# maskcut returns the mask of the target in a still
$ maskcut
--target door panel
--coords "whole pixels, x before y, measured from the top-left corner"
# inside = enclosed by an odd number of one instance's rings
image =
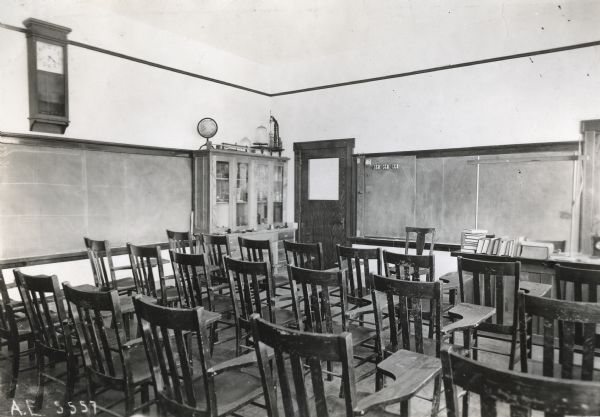
[[[352,196],[352,181],[351,168],[354,139],[294,143],[296,167],[295,193],[296,199],[296,219],[299,224],[298,236],[300,242],[322,242],[323,248],[325,265],[328,269],[335,264],[335,244],[345,244],[349,235],[353,233],[353,228],[351,224]]]

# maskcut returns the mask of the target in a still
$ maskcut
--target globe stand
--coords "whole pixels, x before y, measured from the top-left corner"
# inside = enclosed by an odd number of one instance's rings
[[[214,148],[210,139],[206,138],[206,143],[201,146],[200,146],[199,150],[202,150],[204,148],[208,149],[206,150],[214,149]]]

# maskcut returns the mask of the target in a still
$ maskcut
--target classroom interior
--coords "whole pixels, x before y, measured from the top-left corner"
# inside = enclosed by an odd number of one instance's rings
[[[0,9],[0,237],[0,416],[96,415],[377,416],[511,415],[532,409],[556,415],[600,415],[600,306],[597,299],[600,271],[600,2],[589,0],[396,1],[366,2],[192,1],[9,0]]]

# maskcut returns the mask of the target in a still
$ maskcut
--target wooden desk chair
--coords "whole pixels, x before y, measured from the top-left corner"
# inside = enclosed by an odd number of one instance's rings
[[[515,359],[518,323],[518,296],[520,281],[520,262],[501,262],[484,261],[457,257],[461,302],[465,302],[464,282],[466,281],[465,272],[472,274],[472,298],[474,304],[492,307],[496,307],[496,314],[487,321],[482,323],[472,332],[474,338],[473,351],[473,357],[476,361],[478,350],[483,350],[478,345],[478,336],[489,338],[510,343],[509,364],[509,369],[513,370]],[[505,316],[506,309],[505,286],[507,286],[514,301],[512,310]],[[505,353],[495,350],[494,353],[505,355]]]
[[[63,285],[64,296],[80,342],[80,346],[88,387],[88,401],[96,401],[96,393],[99,388],[125,393],[125,416],[129,416],[150,404],[149,393],[151,378],[143,346],[140,339],[127,340],[117,291],[85,291],[74,288],[67,281]],[[97,409],[115,414],[111,409],[116,403],[104,406],[97,404]],[[141,403],[136,406],[135,395],[141,392]]]
[[[202,253],[203,251],[201,242],[197,235],[196,237],[190,232],[182,232],[174,231],[167,229],[166,231],[168,239],[169,245],[170,250],[174,250],[175,252],[188,253]]]
[[[584,265],[579,268],[568,267],[557,263],[554,268],[555,274],[555,278],[556,298],[563,300],[569,300],[581,302],[598,302],[598,288],[600,285],[600,269],[583,269]]]
[[[132,268],[136,290],[137,294],[142,294],[157,299],[162,305],[166,305],[176,303],[179,299],[179,294],[176,287],[171,286],[167,287],[164,272],[160,246],[137,246],[127,242],[127,247]],[[157,270],[157,277],[154,271],[155,266]],[[157,287],[157,281],[159,286]]]
[[[386,276],[391,277],[393,276],[402,280],[421,281],[421,277],[424,276],[426,282],[433,282],[435,279],[435,263],[433,254],[425,255],[418,255],[395,253],[396,252],[383,251],[383,263]]]
[[[275,265],[273,261],[273,257],[271,245],[271,241],[268,239],[261,240],[249,239],[238,236],[238,241],[242,260],[246,260],[254,262],[263,262],[268,261],[271,268],[272,287],[274,296],[277,288],[289,288],[289,279],[287,274],[277,274],[275,270]]]
[[[225,265],[230,286],[230,294],[234,310],[236,330],[236,355],[240,356],[242,349],[249,350],[248,343],[248,338],[250,330],[250,316],[255,313],[259,314],[274,323],[285,325],[295,323],[294,312],[286,309],[276,308],[272,295],[272,288],[271,269],[268,262],[254,262],[235,260],[229,257],[225,257]]]
[[[375,335],[374,329],[370,329],[351,323],[360,321],[347,316],[348,305],[347,300],[347,285],[348,279],[346,270],[329,271],[320,271],[288,266],[291,285],[293,307],[297,328],[308,332],[319,333],[336,333],[347,332],[351,333],[354,346],[360,346],[374,339]],[[330,298],[332,290],[338,290],[340,302],[335,304],[340,310],[341,322],[334,321],[334,315],[332,311],[333,304]],[[357,367],[367,362],[374,362],[375,356],[374,352],[366,357],[356,356],[358,360]],[[327,370],[331,372],[331,363],[327,363]],[[362,376],[368,376],[374,373],[374,370]],[[297,288],[300,287],[300,295]]]
[[[107,289],[117,289],[120,294],[130,294],[135,288],[135,283],[133,277],[116,278],[115,271],[127,270],[131,269],[131,266],[126,266],[114,267],[112,259],[110,241],[93,240],[84,236],[84,241],[92,269],[95,285],[100,288]]]
[[[217,312],[225,316],[229,316],[233,315],[233,308],[231,302],[231,297],[227,294],[221,294],[218,292],[224,284],[218,285],[213,285],[211,277],[208,272],[209,264],[208,257],[205,253],[195,254],[180,253],[169,250],[171,261],[175,271],[176,283],[179,295],[179,306],[183,308],[189,308],[202,307],[209,311]],[[218,339],[219,333],[227,329],[236,326],[232,320],[219,320],[211,326],[211,354]],[[219,341],[220,344],[233,338]]]
[[[538,410],[553,416],[575,415],[580,416],[596,416],[600,414],[600,384],[592,382],[572,381],[501,370],[484,365],[456,354],[444,348],[441,353],[447,413],[448,417],[459,417],[459,412],[456,385],[471,393],[479,395],[481,416],[493,416],[500,415],[507,410],[498,409],[498,403],[510,405],[510,416],[526,416],[531,415],[531,410]],[[462,411],[462,416],[468,417],[469,409]]]
[[[231,256],[228,235],[206,234],[201,234],[200,237],[202,239],[204,250],[208,255],[211,267],[211,272],[213,279],[220,283],[227,283],[228,281],[225,269],[224,258],[226,256]]]
[[[27,355],[31,356],[34,352],[34,336],[26,317],[22,303],[10,299],[6,283],[1,269],[0,271],[0,338],[3,342],[0,346],[7,346],[9,353],[3,357],[11,360],[11,378],[8,384],[8,398],[14,398],[18,382],[19,371],[33,368],[20,369],[20,356]],[[28,348],[21,352],[21,342],[27,342]]]
[[[209,341],[207,329],[204,323],[205,310],[199,307],[192,309],[171,308],[150,304],[137,295],[134,299],[135,310],[142,333],[148,363],[151,371],[155,395],[161,414],[165,412],[177,417],[238,415],[234,412],[262,396],[261,380],[249,370],[242,369],[256,365],[256,357],[254,353],[220,363],[213,362],[209,350]]]
[[[377,338],[376,348],[378,357],[376,389],[382,390],[385,376],[398,380],[405,379],[407,393],[417,394],[431,379],[435,378],[433,397],[429,399],[432,403],[432,417],[438,414],[441,391],[441,363],[438,359],[442,342],[441,304],[442,298],[441,282],[420,282],[374,275],[374,284],[373,299]],[[426,331],[422,304],[423,300],[429,304],[428,325]],[[408,415],[410,401],[406,400],[401,405],[402,415]],[[423,375],[419,370],[428,370]],[[376,292],[380,292],[384,295],[380,297]],[[416,371],[411,375],[411,368]],[[386,335],[389,330],[389,341]],[[388,313],[384,317],[384,310]]]
[[[383,411],[386,405],[396,403],[402,398],[397,395],[396,388],[392,386],[374,394],[370,394],[357,391],[353,362],[352,336],[346,332],[339,334],[317,334],[288,329],[268,322],[254,314],[251,318],[253,338],[255,342],[256,359],[259,367],[268,417],[325,416],[343,416],[350,417],[361,415],[374,417],[393,415]],[[339,389],[329,389],[325,380],[330,374],[324,371],[321,365],[323,361],[340,363],[341,368]],[[277,383],[272,371],[271,348],[274,352],[275,359],[273,367],[277,372]],[[277,384],[281,387],[282,414],[279,409]],[[310,382],[306,376],[310,372]]]
[[[519,293],[520,319],[521,371],[549,377],[600,381],[600,370],[595,372],[594,362],[600,326],[600,304],[593,302],[579,302],[559,300],[535,296]],[[532,319],[543,319],[543,354],[542,361],[532,360],[526,351],[527,339],[532,337]],[[574,364],[575,352],[581,357],[581,363]],[[555,359],[555,350],[560,354],[557,362]]]
[[[348,270],[348,302],[352,304],[360,306],[365,305],[364,301],[359,301],[364,297],[369,296],[372,285],[372,278],[373,274],[382,275],[382,248],[358,248],[342,246],[338,244],[336,250],[339,268]],[[375,263],[375,269],[372,271],[371,261]]]
[[[435,242],[435,228],[421,227],[408,227],[408,225],[405,229],[406,238],[405,236],[405,254],[408,254],[410,239],[412,234],[415,234],[415,247],[417,255],[422,255],[425,247],[427,235],[431,236],[430,237],[429,248],[429,255],[433,254]]]
[[[25,274],[15,268],[14,273],[16,283],[22,298],[29,323],[33,333],[37,361],[38,383],[33,410],[40,410],[43,404],[44,390],[46,379],[66,385],[62,403],[65,416],[69,414],[69,408],[67,404],[73,396],[79,365],[78,357],[80,353],[75,345],[75,340],[68,319],[64,303],[64,296],[61,290],[56,276],[39,275],[35,276]],[[50,362],[48,363],[53,369],[55,363],[66,362],[66,380],[63,375],[57,377],[46,373],[46,358]]]
[[[283,240],[283,243],[286,260],[286,264],[308,269],[324,270],[323,251],[321,242],[313,243],[302,243]]]

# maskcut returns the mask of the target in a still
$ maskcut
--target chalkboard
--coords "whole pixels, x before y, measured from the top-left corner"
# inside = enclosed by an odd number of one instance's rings
[[[381,156],[360,155],[357,159],[357,229],[361,236],[403,237],[405,226],[435,227],[437,242],[459,244],[461,231],[468,228],[481,228],[500,236],[514,237],[521,236],[541,240],[571,240],[575,213],[573,202],[574,169],[577,150],[565,151],[563,146],[559,151],[535,152],[493,153],[488,150],[483,154],[478,154],[478,150],[455,152],[448,150],[448,157],[438,150],[435,155],[416,154],[410,157],[406,152]],[[410,170],[411,162],[415,168]]]
[[[403,233],[404,227],[414,221],[415,195],[415,157],[409,157],[391,158],[384,157],[380,158],[367,159],[364,169],[364,190],[359,191],[357,203],[362,205],[360,212],[365,214],[357,228],[363,235],[384,236],[396,236]]]
[[[4,259],[70,253],[84,250],[83,236],[109,240],[114,247],[123,246],[127,242],[139,244],[166,242],[165,229],[188,230],[191,206],[191,158],[185,157],[102,151],[68,147],[50,147],[15,144],[1,144],[0,152],[0,258]]]
[[[569,243],[571,236],[574,162],[569,160],[538,160],[540,161],[485,164],[480,164],[480,185],[478,226],[494,232],[498,236],[525,236],[532,240],[565,240]]]

